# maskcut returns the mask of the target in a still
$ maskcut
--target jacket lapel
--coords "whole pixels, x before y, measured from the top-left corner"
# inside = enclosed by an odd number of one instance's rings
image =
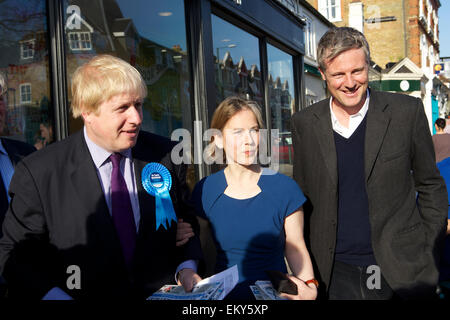
[[[325,163],[330,175],[332,182],[336,187],[337,183],[337,159],[336,150],[333,131],[331,121],[331,116],[329,108],[329,99],[325,99],[315,112],[316,120],[314,127],[314,131],[320,147]]]
[[[124,259],[120,256],[121,250],[119,239],[115,230],[115,227],[108,209],[103,191],[97,174],[96,169],[84,139],[82,130],[75,139],[75,153],[76,155],[73,164],[73,169],[70,175],[73,186],[77,197],[80,204],[84,206],[85,210],[85,214],[90,215],[87,219],[90,234],[95,235],[96,240],[101,246],[110,255],[116,256],[117,259]]]
[[[3,146],[7,153],[14,167],[15,167],[20,160],[21,160],[21,157],[19,157],[19,153],[14,143],[9,143],[11,142],[7,139],[1,139],[2,141]]]
[[[377,93],[373,91],[371,91],[369,106],[367,114],[367,120],[365,138],[365,169],[366,181],[368,181],[370,177],[388,128],[390,122],[390,118],[388,114],[384,112],[384,111],[388,104],[379,101]]]
[[[135,174],[136,183],[138,192],[139,205],[140,209],[140,217],[139,232],[138,239],[144,230],[155,230],[155,198],[146,192],[142,185],[142,169],[150,162],[142,160],[138,155],[137,157],[133,152],[133,159]]]

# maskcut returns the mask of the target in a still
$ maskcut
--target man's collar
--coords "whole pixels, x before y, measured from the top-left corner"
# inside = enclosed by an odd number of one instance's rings
[[[350,116],[352,117],[359,116],[364,117],[367,113],[369,107],[370,99],[370,91],[368,88],[366,91],[366,96],[365,101],[362,107],[356,114]],[[335,123],[339,123],[333,111],[332,105],[333,99],[333,98],[331,95],[329,102],[329,106],[332,119],[332,122]]]
[[[100,168],[108,159],[112,153],[99,146],[90,139],[86,131],[86,127],[84,125],[83,129],[84,137],[88,148],[92,158],[97,168]],[[131,159],[131,149],[128,149],[120,153],[124,156]]]

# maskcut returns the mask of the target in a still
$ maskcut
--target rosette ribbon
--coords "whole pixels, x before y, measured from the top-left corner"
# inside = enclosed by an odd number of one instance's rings
[[[156,217],[156,229],[157,231],[161,224],[167,230],[167,222],[169,227],[171,226],[171,222],[173,219],[177,223],[177,217],[175,213],[169,192],[171,188],[172,182],[171,174],[166,167],[159,163],[152,162],[145,166],[142,172],[142,184],[147,193],[155,197]]]

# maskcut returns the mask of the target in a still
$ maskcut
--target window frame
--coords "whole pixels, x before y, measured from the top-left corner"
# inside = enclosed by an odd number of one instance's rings
[[[32,59],[34,58],[35,46],[35,39],[30,39],[32,40],[25,40],[20,42],[20,54],[21,60],[27,60]],[[25,49],[25,44],[31,44],[31,46]],[[26,57],[25,54],[26,51],[27,53]],[[32,53],[28,54],[30,51]]]
[[[67,33],[67,38],[69,45],[70,50],[73,51],[88,51],[92,50],[92,42],[91,33],[88,31],[76,31],[72,32],[72,31]],[[84,42],[89,44],[89,47],[82,48],[82,44]],[[73,35],[77,35],[77,39],[76,40],[71,39],[72,34]],[[82,36],[84,35],[88,35],[88,40],[84,39],[83,41]],[[78,47],[74,47],[73,44],[75,41],[80,46]]]
[[[32,84],[28,82],[27,83],[23,83],[19,85],[20,99],[20,104],[31,104],[32,102]],[[29,100],[24,100],[23,97],[25,95],[29,96]],[[29,88],[29,92],[24,93],[23,90],[25,88]]]
[[[334,7],[331,3],[331,0],[318,0],[318,11],[326,18],[331,22],[337,22],[342,21],[342,12],[341,8],[342,8],[341,4],[341,0],[335,0],[335,4]],[[331,15],[333,6],[335,9],[335,15],[333,18]]]
[[[305,28],[304,26],[305,34],[305,56],[310,57],[308,58],[316,59],[315,33],[314,30],[314,20],[309,16],[305,14],[304,16],[305,20]]]

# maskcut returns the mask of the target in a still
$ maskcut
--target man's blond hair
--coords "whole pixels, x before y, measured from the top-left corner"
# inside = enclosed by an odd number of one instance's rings
[[[136,94],[143,100],[147,95],[147,88],[145,82],[139,72],[133,66],[121,59],[110,55],[98,55],[85,64],[77,68],[73,75],[71,88],[72,94],[71,108],[73,117],[76,118],[80,116],[82,112],[98,112],[98,107],[104,102],[119,94]]]

